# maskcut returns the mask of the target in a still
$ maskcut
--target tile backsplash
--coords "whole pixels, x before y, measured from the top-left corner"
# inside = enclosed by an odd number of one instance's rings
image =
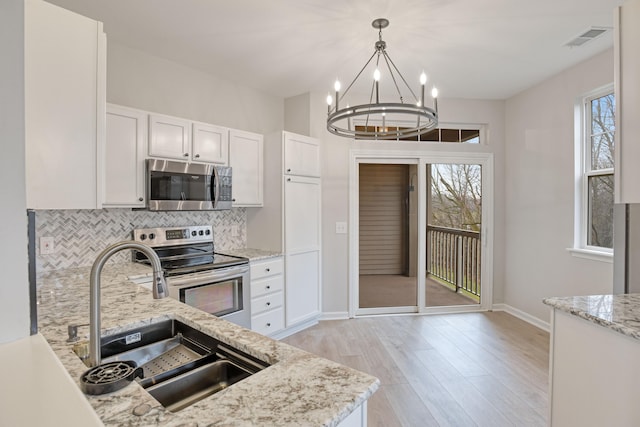
[[[183,212],[155,212],[139,210],[121,209],[81,210],[36,210],[36,267],[38,272],[92,265],[95,258],[106,246],[119,241],[131,239],[132,230],[138,228],[163,227],[176,227],[192,225],[213,225],[215,251],[246,247],[246,208],[235,208],[230,210],[221,211]],[[40,255],[40,237],[54,237],[54,254]],[[112,256],[115,262],[122,262],[132,259],[129,250]],[[234,237],[231,232],[233,226],[237,227],[238,235]]]

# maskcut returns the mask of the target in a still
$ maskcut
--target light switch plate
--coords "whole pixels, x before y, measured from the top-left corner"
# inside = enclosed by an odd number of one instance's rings
[[[336,222],[335,226],[335,230],[336,234],[347,234],[347,223],[345,222]]]
[[[52,237],[44,237],[44,236],[40,238],[40,254],[42,255],[53,254],[55,251],[55,247],[54,238]]]

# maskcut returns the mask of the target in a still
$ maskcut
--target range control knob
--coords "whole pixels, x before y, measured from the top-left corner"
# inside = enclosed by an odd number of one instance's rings
[[[199,230],[198,234],[201,236],[204,234],[203,231],[204,230]]]
[[[192,236],[196,236],[197,235],[197,231],[195,230],[194,229],[191,233]]]
[[[139,237],[140,240],[142,241],[146,240],[147,236],[146,234],[141,234]]]
[[[205,230],[205,235],[210,235],[211,233],[212,232],[208,229]]]
[[[154,233],[150,233],[149,235],[149,239],[152,240],[155,238],[155,234]]]

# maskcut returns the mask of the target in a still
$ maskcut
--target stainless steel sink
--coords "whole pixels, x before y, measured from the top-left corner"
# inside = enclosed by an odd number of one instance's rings
[[[199,367],[155,385],[151,386],[146,389],[152,396],[171,412],[176,412],[202,399],[220,391],[249,376],[253,373],[229,360],[219,360],[203,366]]]
[[[212,337],[175,319],[171,319],[138,328],[134,328],[118,334],[101,338],[102,363],[118,361],[132,361],[143,370],[143,378],[137,380],[151,395],[170,411],[176,412],[249,376],[270,365],[227,345]]]

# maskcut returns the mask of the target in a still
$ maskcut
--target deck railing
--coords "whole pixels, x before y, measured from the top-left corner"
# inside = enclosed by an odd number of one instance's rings
[[[427,230],[427,272],[440,280],[455,286],[456,292],[463,290],[480,298],[481,285],[481,244],[479,232],[434,226],[428,225]]]

